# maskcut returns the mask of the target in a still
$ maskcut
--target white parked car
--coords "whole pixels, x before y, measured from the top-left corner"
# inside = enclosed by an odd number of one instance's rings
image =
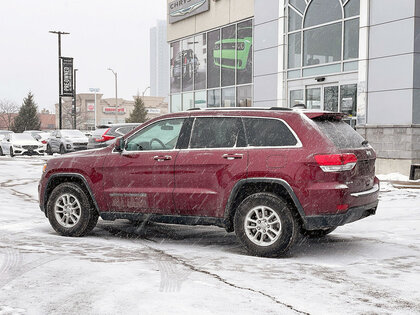
[[[45,151],[43,145],[33,138],[30,134],[26,133],[10,133],[3,138],[0,143],[0,155],[8,154],[12,157],[16,155],[43,155]]]

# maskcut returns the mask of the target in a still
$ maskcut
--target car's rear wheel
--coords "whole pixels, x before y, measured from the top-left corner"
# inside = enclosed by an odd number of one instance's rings
[[[47,206],[47,214],[51,225],[55,231],[64,236],[82,236],[87,234],[95,227],[98,220],[98,213],[91,203],[87,194],[79,185],[72,183],[64,183],[57,186],[53,191],[48,199]]]
[[[46,152],[48,155],[52,155],[53,153],[50,145],[48,144],[47,143]]]
[[[282,199],[273,194],[267,193],[256,193],[244,199],[238,208],[235,214],[234,221],[235,232],[241,242],[252,255],[268,257],[276,257],[285,255],[297,240],[299,233],[299,225],[289,205]]]
[[[60,145],[60,154],[65,154],[66,152],[64,145]]]
[[[302,234],[307,237],[310,238],[320,238],[325,236],[331,233],[332,232],[337,228],[335,227],[331,227],[333,228],[314,230],[303,230]]]

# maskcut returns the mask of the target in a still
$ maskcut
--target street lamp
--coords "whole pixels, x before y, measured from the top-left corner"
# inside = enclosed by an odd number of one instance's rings
[[[97,100],[96,93],[100,91],[100,89],[98,88],[89,88],[90,93],[91,92],[94,92],[94,98],[95,96],[94,105],[94,127],[96,130],[97,122]]]
[[[112,71],[113,75],[114,73],[115,81],[115,101],[116,105],[114,106],[116,106],[115,113],[115,123],[118,123],[118,105],[117,88],[117,74],[112,68],[108,68],[108,70]]]
[[[151,88],[150,87],[149,85],[142,93],[142,97],[144,98],[144,95],[147,90]]]
[[[62,95],[61,86],[61,68],[60,64],[61,52],[61,35],[66,35],[71,33],[59,31],[49,31],[49,33],[57,34],[58,36],[58,60],[59,80],[59,129],[62,129],[62,102],[61,93]]]
[[[73,107],[72,111],[73,121],[73,129],[77,129],[76,117],[77,113],[77,103],[76,96],[77,92],[76,87],[76,73],[78,70],[79,69],[74,69],[73,72],[74,72],[73,79],[74,80],[73,87]]]

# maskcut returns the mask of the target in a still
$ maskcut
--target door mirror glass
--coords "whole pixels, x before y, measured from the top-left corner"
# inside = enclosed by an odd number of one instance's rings
[[[115,150],[118,152],[122,152],[124,150],[125,142],[124,138],[122,137],[116,139]]]

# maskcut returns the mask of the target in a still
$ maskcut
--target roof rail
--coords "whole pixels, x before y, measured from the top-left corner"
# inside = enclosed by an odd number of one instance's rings
[[[211,108],[191,108],[186,111],[208,110],[223,110],[227,111],[244,110],[251,110],[249,111],[256,110],[277,110],[288,111],[292,111],[293,109],[285,107],[215,107]]]

